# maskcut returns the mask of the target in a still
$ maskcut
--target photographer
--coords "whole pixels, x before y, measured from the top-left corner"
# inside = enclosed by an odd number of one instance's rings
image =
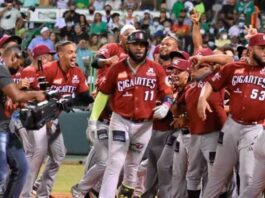
[[[15,25],[18,18],[21,18],[21,13],[15,8],[13,4],[15,2],[12,0],[5,0],[5,2],[4,7],[0,9],[0,18],[1,16],[0,23],[0,27],[2,30],[3,31],[2,34],[15,35]]]
[[[12,79],[8,70],[14,70],[18,69],[19,65],[17,64],[21,53],[18,47],[14,46],[8,48],[3,52],[2,57],[4,64],[0,66],[0,95],[1,99],[0,110],[0,171],[0,184],[1,190],[7,181],[6,191],[4,193],[4,197],[11,197],[18,198],[23,187],[27,171],[27,161],[26,161],[22,146],[18,139],[16,135],[10,132],[9,127],[10,118],[6,116],[4,112],[4,108],[6,96],[10,97],[14,102],[26,102],[30,100],[34,100],[41,101],[45,99],[45,97],[43,93],[39,91],[37,92],[26,92],[20,91],[14,83]],[[11,172],[9,178],[7,178],[9,168]]]
[[[73,42],[67,41],[63,41],[56,46],[56,48],[59,59],[58,61],[54,61],[44,65],[43,68],[43,74],[46,78],[47,85],[49,90],[53,91],[57,91],[62,98],[65,95],[71,95],[75,94],[74,102],[83,105],[88,105],[94,101],[88,92],[88,87],[85,81],[85,77],[83,73],[80,68],[76,66],[76,46]],[[58,119],[54,119],[51,123],[47,124],[47,136],[38,137],[38,139],[34,139],[36,145],[40,146],[48,152],[48,159],[38,187],[37,193],[37,197],[48,197],[51,192],[55,177],[64,158],[65,154],[65,147],[63,137],[60,128],[59,124]],[[35,161],[38,156],[34,156],[34,152],[31,163],[36,165]],[[39,167],[34,168],[39,169],[42,163],[38,163]],[[39,156],[39,159],[45,157],[42,152],[43,156]],[[33,135],[35,136],[39,134]]]

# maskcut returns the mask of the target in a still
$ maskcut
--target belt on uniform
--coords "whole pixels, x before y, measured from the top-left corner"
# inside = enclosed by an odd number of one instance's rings
[[[123,116],[121,116],[121,117],[134,123],[138,123],[147,122],[151,120],[149,119],[140,119],[134,118]]]
[[[105,119],[100,118],[97,120],[107,125],[109,125],[110,121],[111,120]]]
[[[233,118],[234,121],[240,124],[245,125],[254,125],[261,124],[265,121],[264,120],[260,121],[250,122],[239,120]]]
[[[185,135],[190,134],[190,133],[189,129],[185,128],[181,128],[183,129],[180,129],[183,135]]]

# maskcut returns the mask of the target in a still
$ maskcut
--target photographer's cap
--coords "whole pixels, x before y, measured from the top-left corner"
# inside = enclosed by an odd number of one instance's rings
[[[33,53],[33,57],[34,59],[38,57],[39,56],[46,54],[50,54],[53,55],[57,52],[53,51],[52,51],[45,45],[37,45],[37,46],[33,48],[32,53]]]
[[[2,47],[7,43],[11,41],[17,42],[17,44],[21,44],[22,40],[19,36],[15,36],[3,35],[3,36],[0,40],[0,48],[4,48]]]
[[[256,46],[254,45],[260,46],[265,45],[265,34],[263,33],[258,33],[254,35],[255,36],[250,37],[248,46]]]
[[[129,24],[127,24],[123,26],[120,31],[120,35],[123,35],[127,30],[132,29],[134,32],[136,29],[133,25]]]
[[[43,27],[40,31],[41,34],[47,31],[49,31],[49,28],[47,27]]]

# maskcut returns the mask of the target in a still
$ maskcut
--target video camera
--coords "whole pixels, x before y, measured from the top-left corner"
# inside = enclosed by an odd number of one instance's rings
[[[20,119],[22,124],[26,129],[31,130],[37,130],[44,126],[47,122],[54,119],[58,117],[60,112],[62,111],[69,112],[72,110],[73,106],[73,100],[72,96],[67,95],[67,96],[60,97],[58,93],[59,92],[52,91],[48,91],[47,93],[46,91],[47,100],[43,102],[38,103],[34,102],[28,103],[26,107],[20,109]]]

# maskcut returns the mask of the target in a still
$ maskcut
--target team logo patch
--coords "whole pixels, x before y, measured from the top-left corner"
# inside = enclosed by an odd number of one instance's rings
[[[235,70],[234,74],[243,74],[245,70],[244,68],[240,69]]]
[[[79,83],[80,82],[78,76],[76,75],[74,75],[72,79],[72,83]]]
[[[234,89],[234,93],[239,93],[239,94],[243,92],[238,88],[235,90]]]
[[[126,91],[124,95],[123,93],[123,97],[132,97],[134,95],[131,93],[127,92]]]
[[[53,84],[61,84],[63,80],[62,78],[56,78],[58,79],[54,79]]]
[[[135,152],[140,153],[144,147],[144,144],[138,143],[131,143],[129,148],[130,150]]]
[[[118,79],[127,78],[128,76],[127,72],[125,71],[121,72],[118,74]]]
[[[156,73],[155,73],[153,68],[149,68],[146,73],[147,76],[156,76]]]
[[[216,81],[221,79],[221,76],[219,72],[217,73],[212,77],[212,81]]]

